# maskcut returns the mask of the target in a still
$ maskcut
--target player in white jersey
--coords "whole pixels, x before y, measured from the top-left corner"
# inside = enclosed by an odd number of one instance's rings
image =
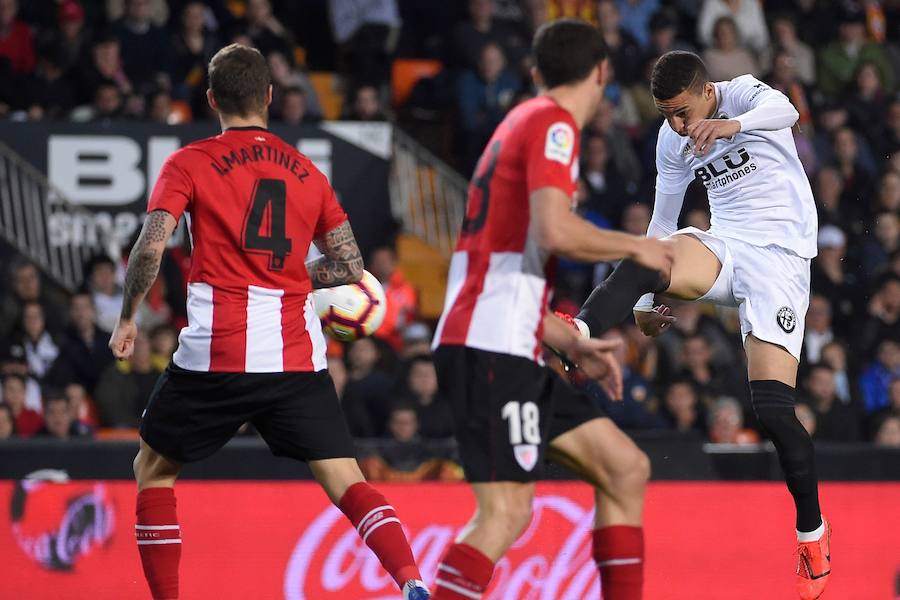
[[[748,74],[726,82],[710,82],[705,65],[697,55],[685,52],[669,52],[658,60],[650,82],[657,107],[666,119],[658,134],[656,196],[648,236],[673,240],[677,254],[668,278],[626,259],[591,295],[575,321],[584,334],[598,336],[625,319],[632,308],[639,328],[650,337],[661,334],[674,320],[665,305],[653,307],[653,292],[687,300],[701,300],[739,308],[753,407],[761,425],[775,444],[788,488],[796,502],[799,555],[797,586],[800,599],[819,598],[830,575],[830,527],[820,514],[812,441],[794,414],[795,387],[809,297],[810,261],[816,254],[817,217],[812,193],[790,132],[799,115],[786,97]],[[712,225],[707,232],[694,228],[676,230],[685,190],[695,178],[707,188]]]

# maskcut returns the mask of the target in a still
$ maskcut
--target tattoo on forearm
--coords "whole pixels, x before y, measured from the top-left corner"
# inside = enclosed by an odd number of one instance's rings
[[[166,241],[167,235],[166,219],[168,214],[163,211],[154,211],[148,215],[140,235],[131,251],[126,271],[124,289],[124,298],[121,316],[124,319],[132,319],[139,304],[154,282],[158,273],[163,252],[149,246]]]
[[[328,232],[322,239],[316,240],[317,247],[323,252],[323,256],[307,264],[307,268],[315,288],[333,287],[359,281],[363,272],[363,260],[348,221]]]

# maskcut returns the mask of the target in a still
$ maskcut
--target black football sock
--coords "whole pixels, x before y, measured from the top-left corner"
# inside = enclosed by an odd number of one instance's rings
[[[670,284],[659,271],[645,267],[631,260],[626,259],[621,262],[607,279],[595,288],[582,307],[577,317],[589,327],[591,336],[598,337],[627,318],[631,313],[635,304],[642,295],[652,292],[657,293],[665,291]]]
[[[796,529],[801,532],[815,531],[822,524],[818,495],[818,483],[815,468],[815,455],[812,440],[794,413],[795,391],[793,387],[776,380],[757,380],[750,382],[752,405],[762,428],[772,440],[776,448],[787,486],[793,497],[796,508]]]

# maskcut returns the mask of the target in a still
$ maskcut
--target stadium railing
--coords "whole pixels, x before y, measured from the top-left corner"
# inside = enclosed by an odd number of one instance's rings
[[[18,251],[31,260],[58,284],[71,291],[76,289],[82,281],[84,264],[92,257],[102,251],[117,260],[120,252],[111,230],[97,234],[90,230],[79,230],[79,223],[86,221],[75,217],[89,214],[86,210],[71,203],[56,189],[51,186],[45,175],[33,167],[5,144],[0,143],[0,235]]]

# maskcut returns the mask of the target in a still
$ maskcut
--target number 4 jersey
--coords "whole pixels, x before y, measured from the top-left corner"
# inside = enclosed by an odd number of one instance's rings
[[[164,165],[149,200],[148,211],[164,210],[177,219],[187,212],[193,247],[187,294],[188,325],[181,332],[173,363],[190,371],[249,372],[316,371],[326,369],[325,342],[310,296],[313,287],[304,263],[311,242],[347,220],[325,176],[305,156],[266,129],[254,127],[228,129],[220,135],[193,143],[172,154]]]
[[[537,244],[529,230],[530,218],[529,198],[532,192],[545,187],[559,188],[571,197],[575,193],[578,170],[579,130],[571,114],[548,97],[542,96],[525,102],[511,111],[495,131],[480,159],[469,187],[467,208],[458,243],[451,261],[444,310],[436,331],[434,346],[457,345],[522,357],[541,362],[542,321],[547,308],[555,263]]]

